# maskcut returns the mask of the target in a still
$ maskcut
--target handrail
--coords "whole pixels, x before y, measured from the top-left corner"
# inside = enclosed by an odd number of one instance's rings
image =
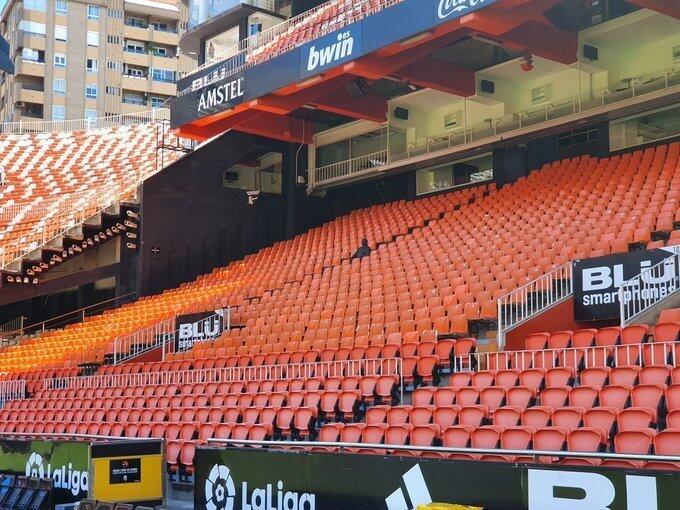
[[[0,326],[0,334],[5,335],[13,335],[18,331],[23,332],[26,317],[22,315],[1,325]]]
[[[572,262],[567,263],[556,268],[528,283],[498,298],[497,302],[498,310],[498,340],[500,348],[505,346],[505,335],[508,331],[525,322],[534,316],[550,308],[563,301],[573,294]]]
[[[642,271],[637,275],[624,283],[619,287],[618,294],[620,317],[620,323],[623,328],[635,321],[639,316],[678,292],[680,288],[680,253],[674,253],[673,255]]]
[[[537,461],[539,457],[582,458],[589,458],[619,460],[655,461],[664,462],[680,462],[680,456],[662,455],[650,455],[619,453],[593,452],[575,452],[544,450],[497,449],[437,447],[433,446],[405,445],[366,443],[334,442],[308,441],[254,440],[210,438],[206,440],[210,444],[228,444],[259,447],[282,447],[286,449],[293,447],[311,448],[318,447],[324,448],[351,449],[363,450],[368,449],[384,451],[416,451],[436,453],[445,453],[479,455],[498,455],[534,457]]]
[[[173,342],[176,334],[176,317],[172,317],[132,333],[124,337],[116,338],[114,341],[113,364],[115,365],[138,356],[149,351],[160,347],[164,347],[166,343]],[[165,354],[165,350],[163,350],[163,355]]]
[[[51,322],[53,321],[57,321],[73,315],[80,316],[83,320],[88,316],[86,313],[87,311],[105,304],[116,302],[115,307],[120,305],[120,300],[137,295],[137,290],[129,293],[123,294],[113,298],[101,301],[96,303],[43,321],[27,325],[23,325],[21,328],[5,333],[6,336],[20,335],[23,336],[26,331],[32,331],[30,330],[45,332],[47,328],[49,322],[51,327],[56,325]],[[63,322],[57,325],[68,324]],[[105,308],[100,311],[104,311],[109,308]]]
[[[96,435],[90,434],[66,433],[48,433],[44,432],[40,433],[34,432],[0,432],[0,437],[39,437],[54,438],[77,439],[109,440],[116,441],[145,442],[164,442],[164,438],[135,438],[119,436]]]
[[[450,155],[452,149],[462,149],[471,145],[478,145],[485,140],[490,140],[500,137],[504,138],[516,132],[532,129],[539,129],[547,122],[555,123],[568,117],[582,118],[588,115],[594,115],[597,110],[603,110],[619,102],[641,97],[647,94],[680,86],[680,73],[672,68],[666,68],[650,75],[650,80],[640,85],[632,83],[630,91],[610,92],[609,88],[605,88],[581,95],[577,94],[559,99],[543,107],[530,111],[513,112],[502,117],[492,118],[480,123],[461,127],[453,131],[424,136],[425,141],[423,145],[409,145],[402,151],[389,150],[387,165],[404,165],[417,158],[446,152]],[[310,187],[332,184],[333,180],[327,181],[310,182]],[[394,146],[389,142],[389,133],[386,145]],[[314,175],[314,169],[310,169],[310,175]]]
[[[236,74],[247,68],[271,59],[301,45],[324,36],[327,34],[401,2],[403,0],[358,0],[353,3],[352,8],[331,22],[326,22],[317,30],[311,31],[301,40],[291,36],[295,30],[315,21],[321,22],[321,15],[330,8],[338,4],[335,0],[330,0],[322,4],[259,33],[242,40],[188,73],[186,77],[192,76],[214,65],[231,60],[224,73],[216,73],[206,81],[201,80],[200,87],[204,86],[214,82],[219,79]],[[182,96],[197,88],[192,85],[178,92],[177,96]],[[270,44],[274,47],[268,52],[264,52],[264,47]]]
[[[154,108],[150,110],[100,117],[50,121],[39,120],[33,121],[16,121],[0,123],[0,135],[59,132],[90,130],[169,120],[170,112],[168,108]]]
[[[314,169],[314,182],[323,181],[330,181],[351,175],[359,175],[364,172],[371,171],[386,165],[388,160],[388,151],[385,149],[368,155],[360,156],[340,162],[320,167]]]
[[[332,361],[237,367],[230,367],[179,371],[147,372],[132,374],[109,374],[80,377],[48,378],[43,380],[42,390],[88,389],[176,384],[182,384],[259,381],[272,380],[287,380],[314,377],[319,374],[338,373],[356,373],[364,376],[393,375],[399,377],[401,394],[403,400],[403,383],[402,360],[398,358],[370,359]]]
[[[23,399],[26,395],[26,381],[22,379],[18,379],[16,380],[0,381],[0,408],[4,407],[5,402],[15,400]]]
[[[531,367],[547,369],[564,367],[571,368],[577,367],[583,362],[584,368],[599,367],[605,366],[607,360],[611,357],[614,367],[634,365],[637,359],[644,360],[646,356],[651,361],[650,365],[659,364],[667,364],[670,355],[672,367],[679,366],[680,342],[650,342],[646,343],[605,346],[579,347],[560,349],[523,350],[496,352],[478,352],[455,356],[453,366],[455,371],[503,370],[510,364],[513,369],[524,370]]]

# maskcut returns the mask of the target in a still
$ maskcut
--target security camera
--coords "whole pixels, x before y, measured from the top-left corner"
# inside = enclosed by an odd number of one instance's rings
[[[256,202],[260,195],[260,191],[258,190],[256,191],[247,191],[248,203],[248,205],[252,205]]]

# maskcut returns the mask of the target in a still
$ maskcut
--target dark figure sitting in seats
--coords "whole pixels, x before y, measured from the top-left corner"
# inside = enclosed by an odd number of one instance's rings
[[[363,238],[361,242],[361,246],[359,247],[355,253],[352,258],[356,259],[360,259],[366,256],[370,255],[371,251],[372,251],[368,244],[367,238]]]

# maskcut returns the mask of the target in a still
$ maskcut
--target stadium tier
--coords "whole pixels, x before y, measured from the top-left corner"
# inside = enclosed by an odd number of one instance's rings
[[[137,185],[158,170],[158,150],[161,143],[171,144],[176,140],[172,134],[160,134],[160,123],[144,123],[81,131],[0,135],[0,164],[2,168],[3,180],[0,194],[0,266],[4,269],[22,256],[42,246],[110,206],[122,201],[134,199]],[[178,153],[169,152],[163,156],[168,164],[177,159]]]
[[[309,348],[368,346],[376,336],[436,330],[441,334],[468,335],[470,320],[496,319],[498,298],[543,274],[574,259],[628,251],[630,246],[648,244],[654,231],[672,232],[680,194],[678,166],[680,142],[604,159],[583,157],[552,164],[498,191],[486,185],[409,202],[400,202],[366,209],[347,215],[290,241],[284,241],[179,288],[137,302],[61,330],[50,332],[1,350],[0,371],[15,372],[89,362],[103,362],[106,355],[113,353],[115,340],[177,315],[229,306],[234,308],[232,321],[246,326],[226,334],[218,341],[227,356],[261,354],[260,363],[274,348],[289,352]],[[348,259],[364,235],[377,250],[368,258],[352,261]]]

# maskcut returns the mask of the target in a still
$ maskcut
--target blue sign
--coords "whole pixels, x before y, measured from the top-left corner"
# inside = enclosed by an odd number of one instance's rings
[[[306,44],[300,50],[300,78],[316,75],[345,62],[351,61],[362,55],[361,40],[362,23],[356,23]]]
[[[437,17],[436,22],[442,23],[443,22],[458,18],[472,11],[494,3],[495,0],[438,0]]]

